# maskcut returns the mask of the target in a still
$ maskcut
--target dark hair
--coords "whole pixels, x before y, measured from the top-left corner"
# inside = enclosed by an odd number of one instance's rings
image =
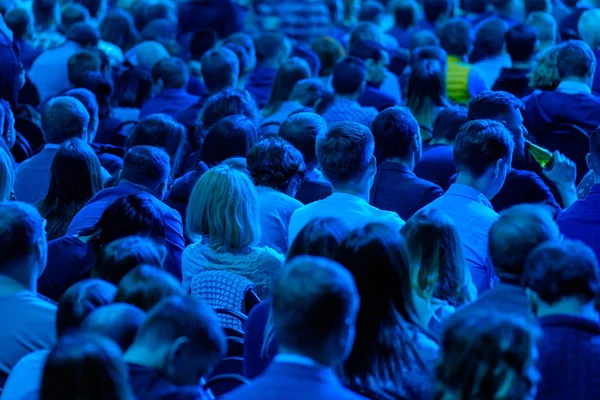
[[[567,42],[564,44],[558,54],[557,61],[558,72],[561,79],[572,76],[583,78],[591,76],[595,70],[596,58],[589,45],[582,41],[577,40]]]
[[[61,24],[62,22],[61,30],[64,32],[71,28],[74,24],[88,21],[90,18],[90,14],[89,10],[82,5],[77,3],[68,3],[62,8],[61,15]]]
[[[356,324],[356,336],[352,352],[344,364],[343,375],[346,382],[354,386],[366,386],[374,391],[380,392],[391,383],[399,393],[405,386],[404,377],[397,372],[409,368],[414,368],[416,363],[421,369],[425,368],[416,348],[414,335],[421,330],[415,323],[415,311],[412,294],[409,260],[405,243],[400,233],[385,225],[373,223],[351,232],[342,244],[336,260],[346,267],[354,277],[361,301],[361,305]]]
[[[85,48],[90,47],[96,47],[100,39],[100,34],[98,30],[93,26],[85,22],[79,22],[72,25],[69,29],[66,34],[67,39],[74,42],[78,43],[80,46]]]
[[[521,110],[525,108],[522,101],[512,94],[504,91],[491,91],[487,90],[478,94],[469,101],[468,108],[468,116],[469,120],[486,119],[498,120],[503,118],[513,110]]]
[[[81,102],[86,109],[90,117],[87,129],[88,135],[88,139],[87,141],[91,143],[95,137],[98,128],[99,118],[99,106],[95,94],[87,89],[83,88],[78,88],[76,89],[72,89],[64,93],[64,95],[75,98]]]
[[[75,91],[85,90],[91,92],[92,96],[95,96],[95,100],[97,104],[99,120],[110,117],[111,105],[111,99],[114,88],[114,84],[111,79],[107,77],[101,72],[89,72],[83,76],[81,84],[82,89],[74,89],[66,93],[71,95]]]
[[[290,50],[290,46],[289,41],[285,35],[273,32],[267,32],[255,39],[256,57],[258,63],[262,63],[274,61],[284,53]]]
[[[560,233],[549,208],[539,205],[528,205],[524,204],[509,208],[501,213],[500,218],[490,227],[488,242],[488,252],[496,273],[501,280],[515,284],[519,283],[525,267],[525,262],[528,255],[536,246],[549,240],[556,239]]]
[[[289,261],[296,257],[304,255],[323,257],[331,259],[335,259],[342,243],[349,231],[344,222],[339,219],[331,217],[317,217],[307,223],[298,234],[289,248],[286,258]]]
[[[432,137],[438,139],[444,139],[454,143],[456,136],[460,129],[468,120],[467,107],[457,105],[444,108],[438,113],[434,122]]]
[[[44,107],[42,113],[42,122],[43,138],[46,143],[57,144],[61,144],[65,141],[71,138],[78,138],[87,141],[87,130],[90,117],[86,109],[80,101],[72,97],[62,96],[56,97],[49,100]]]
[[[415,26],[419,17],[419,9],[417,3],[413,0],[399,0],[391,3],[392,9],[396,26],[404,30],[408,30],[410,27]]]
[[[165,229],[163,223],[163,215],[155,202],[157,201],[149,194],[132,194],[118,199],[105,210],[97,223],[93,226],[80,232],[80,236],[91,236],[89,243],[91,243],[98,255],[102,248],[114,241],[121,238],[134,235],[143,236],[148,236],[155,239],[164,239],[165,233]]]
[[[315,113],[319,112],[319,110],[323,108],[333,96],[333,93],[328,90],[327,87],[323,81],[317,78],[309,78],[298,81],[294,86],[288,99],[297,101],[306,108],[309,108],[311,113],[313,108]],[[300,112],[305,112],[306,110],[299,109],[292,112],[288,117]]]
[[[448,15],[452,8],[452,3],[448,0],[423,0],[423,11],[425,20],[430,23],[436,23],[442,17]]]
[[[70,83],[76,87],[81,87],[82,76],[91,71],[101,71],[101,60],[97,52],[95,51],[83,49],[69,57],[68,62],[68,75]]]
[[[292,180],[297,179],[303,180],[306,171],[306,167],[301,153],[288,142],[282,138],[276,137],[264,138],[251,149],[246,158],[248,169],[254,181],[255,185],[269,187],[281,192],[285,193]]]
[[[505,36],[508,31],[508,25],[503,19],[495,17],[484,22],[479,28],[476,33],[474,46],[476,50],[478,50],[483,57],[488,57],[495,56],[503,52],[504,48]]]
[[[353,57],[347,57],[336,65],[333,72],[332,87],[337,94],[344,95],[351,95],[356,93],[363,88],[366,81],[367,69],[365,62],[359,58]]]
[[[260,118],[260,113],[255,100],[247,91],[242,92],[234,89],[226,89],[209,98],[206,102],[200,113],[200,123],[202,128],[206,131],[222,118],[233,115],[243,115],[250,119],[256,126]]]
[[[549,0],[524,0],[525,12],[528,17],[532,12],[552,12],[552,2]]]
[[[255,44],[253,40],[249,34],[242,32],[237,32],[230,35],[221,42],[226,46],[230,44],[235,44],[243,47],[248,58],[247,68],[244,72],[244,74],[249,73],[255,69],[256,65],[256,51]]]
[[[403,107],[392,107],[386,109],[379,113],[372,123],[371,128],[375,143],[375,152],[380,162],[395,158],[403,158],[408,154],[411,144],[415,137],[419,135],[419,127],[417,122],[408,109]]]
[[[124,158],[122,171],[120,177],[121,180],[126,180],[135,184],[144,186],[152,191],[168,180],[171,172],[168,154],[163,150],[153,146],[137,146],[128,150]]]
[[[600,292],[600,280],[598,272],[598,262],[593,250],[582,242],[573,240],[560,240],[556,239],[544,242],[531,251],[526,259],[525,268],[522,279],[523,286],[527,287],[537,294],[542,301],[551,305],[566,298],[575,297],[580,303],[588,303],[594,301]]]
[[[350,56],[358,58],[366,62],[367,60],[371,59],[376,62],[380,62],[385,56],[386,50],[382,45],[374,41],[370,40],[360,40],[362,41],[355,42],[350,49]]]
[[[304,113],[295,114],[287,118],[280,127],[278,135],[289,142],[302,153],[306,165],[317,164],[315,147],[317,135],[325,135],[327,129],[327,125],[323,118],[316,114],[304,112]]]
[[[284,62],[279,68],[274,81],[269,99],[262,112],[265,117],[267,117],[275,113],[285,101],[289,100],[290,95],[294,86],[298,81],[312,77],[312,73],[308,64],[302,59],[298,57],[292,57]]]
[[[144,103],[151,97],[152,93],[153,81],[151,72],[141,67],[135,67],[126,69],[116,78],[115,93],[114,98],[119,106],[124,107],[141,108]]]
[[[441,46],[449,55],[461,57],[469,53],[473,41],[471,25],[463,19],[455,18],[442,25],[439,34]]]
[[[232,50],[225,48],[217,48],[219,49],[210,50],[203,55],[201,60],[202,68],[202,74],[206,88],[210,92],[212,92],[234,86],[235,80],[239,77],[240,69],[240,65],[239,60],[236,55]]]
[[[216,32],[212,29],[205,28],[201,28],[192,32],[189,44],[189,50],[191,59],[199,61],[206,53],[215,47],[218,41],[218,36]]]
[[[375,0],[366,0],[362,2],[359,13],[359,21],[366,21],[371,22],[378,23],[380,18],[382,17],[385,11],[384,7],[379,1]]]
[[[333,186],[357,179],[362,179],[368,168],[374,153],[374,139],[370,130],[366,127],[358,123],[346,121],[336,124],[327,132],[322,135],[317,136],[316,143],[316,154],[322,171],[325,178],[331,182]]]
[[[41,28],[38,30],[45,30],[54,27],[56,24],[56,16],[55,12],[58,5],[57,0],[33,0],[32,5],[32,10],[36,27]]]
[[[91,276],[118,285],[120,281],[128,272],[142,264],[152,266],[161,269],[166,255],[166,250],[164,246],[157,243],[152,238],[136,236],[128,236],[113,241],[103,248],[97,257],[91,270]],[[164,235],[160,235],[162,236],[155,239],[164,239]]]
[[[437,61],[444,67],[441,69],[445,70],[447,63],[447,53],[440,47],[436,45],[425,45],[427,46],[416,47],[411,53],[410,64],[411,66],[419,63],[419,62],[427,60]]]
[[[410,40],[410,50],[413,51],[418,48],[425,47],[440,47],[440,39],[432,32],[428,30],[422,30],[414,33]]]
[[[90,15],[92,18],[96,18],[100,11],[101,11],[102,5],[103,0],[74,0],[75,3],[78,3],[82,5],[89,11]]]
[[[531,26],[523,24],[517,24],[509,29],[505,34],[506,48],[507,52],[510,56],[513,62],[524,62],[528,61],[533,57],[537,40],[537,35],[535,30]]]
[[[155,41],[162,45],[165,50],[172,56],[178,56],[182,51],[181,46],[177,40],[177,21],[174,21],[167,18],[158,18],[151,21],[142,29],[140,33],[142,41]]]
[[[68,288],[60,298],[56,315],[56,324],[57,336],[60,337],[68,333],[78,331],[84,321],[90,313],[99,307],[112,303],[116,293],[117,289],[113,284],[99,279],[86,279],[75,284]]]
[[[31,18],[29,14],[26,9],[22,8],[15,8],[7,12],[4,18],[5,22],[8,27],[13,33],[15,39],[23,39],[26,34],[27,34],[31,24]]]
[[[457,135],[453,153],[456,166],[458,172],[465,172],[474,177],[479,177],[483,175],[487,169],[500,159],[510,160],[515,145],[512,136],[503,124],[490,120],[474,120],[468,122],[462,126]]]
[[[444,107],[449,104],[446,98],[446,74],[445,69],[441,63],[435,60],[423,60],[412,65],[408,81],[406,104],[420,126],[430,128],[433,126],[435,118],[439,109]]]
[[[139,34],[135,26],[133,19],[129,13],[117,8],[109,11],[100,23],[99,28],[102,39],[119,47],[124,52],[126,52],[135,46],[139,39]]]
[[[40,400],[65,399],[100,399],[129,400],[134,398],[129,385],[129,376],[126,363],[122,360],[122,353],[115,343],[100,336],[79,333],[75,335],[68,335],[60,339],[56,345],[49,353],[43,371],[40,393]]]
[[[345,55],[345,50],[338,40],[332,37],[326,36],[314,40],[311,45],[311,49],[318,57],[321,63],[320,76],[327,77],[331,75],[335,66]]]
[[[115,303],[100,307],[90,313],[82,325],[82,332],[92,333],[110,339],[120,347],[122,351],[126,351],[132,343],[139,328],[145,320],[146,315],[144,311],[130,304]]]
[[[145,311],[149,311],[162,300],[174,295],[183,295],[180,282],[170,274],[154,266],[148,265],[139,265],[128,272],[119,282],[114,302],[131,304]]]
[[[258,135],[256,127],[251,120],[242,115],[232,115],[222,119],[212,126],[204,139],[200,153],[200,159],[210,167],[220,164],[224,160],[234,157],[245,157],[258,140]]]
[[[222,47],[231,51],[235,54],[238,61],[239,67],[239,71],[238,76],[240,79],[245,77],[250,74],[254,70],[249,67],[250,62],[250,58],[248,54],[243,46],[235,43],[228,43]]]
[[[590,149],[589,151],[593,168],[592,169],[596,171],[600,171],[600,126],[599,128],[594,129],[590,135],[590,140],[589,138],[590,145]]]
[[[189,73],[188,68],[184,61],[175,57],[161,60],[154,65],[152,69],[152,74],[154,82],[162,81],[164,88],[185,88],[189,80]]]
[[[46,231],[49,240],[53,240],[65,235],[68,227],[73,218],[93,196],[103,188],[100,163],[94,151],[82,140],[74,138],[66,141],[59,149],[53,159],[50,169],[50,182],[48,191],[43,200],[39,201],[36,205],[40,213],[47,221]]]
[[[36,245],[37,241],[44,237],[43,226],[43,222],[38,212],[33,206],[24,203],[16,202],[6,202],[0,203],[0,253],[2,256],[0,259],[0,272],[4,272],[6,267],[10,268],[13,264],[17,263],[31,255]]]

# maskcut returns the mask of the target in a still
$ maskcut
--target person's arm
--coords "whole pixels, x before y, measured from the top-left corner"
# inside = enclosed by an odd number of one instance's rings
[[[470,96],[473,97],[482,92],[488,89],[484,78],[480,71],[475,67],[473,66],[470,71],[468,77],[468,91]]]
[[[575,184],[576,176],[576,164],[558,151],[554,151],[554,161],[552,168],[542,170],[545,177],[555,184],[562,200],[563,207],[567,208],[576,201],[578,200],[577,192]]]

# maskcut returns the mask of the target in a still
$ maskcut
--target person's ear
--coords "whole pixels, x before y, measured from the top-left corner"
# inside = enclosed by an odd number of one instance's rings
[[[183,336],[176,339],[170,346],[168,350],[166,366],[165,365],[166,371],[169,377],[176,377],[178,372],[178,367],[179,361],[182,357],[182,356],[189,352],[190,343],[189,338]]]
[[[494,178],[497,179],[501,174],[503,168],[504,162],[504,160],[502,159],[498,159],[494,166]]]
[[[586,164],[590,170],[593,170],[591,155],[591,153],[588,153],[586,156],[585,161],[586,159]]]

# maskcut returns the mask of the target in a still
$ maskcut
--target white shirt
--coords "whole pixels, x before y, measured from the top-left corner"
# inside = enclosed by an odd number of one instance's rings
[[[337,218],[344,222],[348,229],[352,230],[363,227],[370,223],[382,223],[391,227],[399,232],[405,223],[396,213],[382,210],[370,205],[360,197],[349,194],[336,192],[325,199],[309,204],[300,208],[294,212],[291,218],[288,233],[288,244],[291,245],[298,234],[310,221],[318,217],[332,217]]]

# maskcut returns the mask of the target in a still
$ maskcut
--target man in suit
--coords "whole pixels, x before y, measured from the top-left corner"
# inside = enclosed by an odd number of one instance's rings
[[[319,257],[302,256],[293,259],[282,271],[282,275],[275,287],[272,300],[272,315],[279,348],[279,353],[267,370],[249,385],[238,389],[224,398],[228,400],[274,400],[279,399],[296,400],[309,398],[313,400],[359,400],[363,398],[344,388],[334,372],[335,368],[340,366],[351,352],[355,334],[355,326],[360,300],[354,280],[350,273],[336,262]]]
[[[415,175],[413,171],[416,164],[422,156],[422,143],[418,123],[407,108],[393,107],[382,111],[374,120],[371,127],[375,142],[376,154],[380,162],[370,194],[370,203],[380,209],[396,212],[402,219],[407,220],[416,212],[442,195],[443,191],[440,187]]]
[[[181,252],[185,246],[182,221],[180,214],[166,205],[161,201],[167,190],[171,170],[169,157],[164,150],[150,146],[137,146],[129,150],[125,156],[123,169],[120,175],[119,183],[116,187],[106,188],[95,195],[74,217],[67,231],[67,235],[73,235],[96,224],[106,209],[115,201],[120,198],[131,194],[146,193],[153,195],[154,202],[163,214],[165,230],[165,238],[168,251]]]

